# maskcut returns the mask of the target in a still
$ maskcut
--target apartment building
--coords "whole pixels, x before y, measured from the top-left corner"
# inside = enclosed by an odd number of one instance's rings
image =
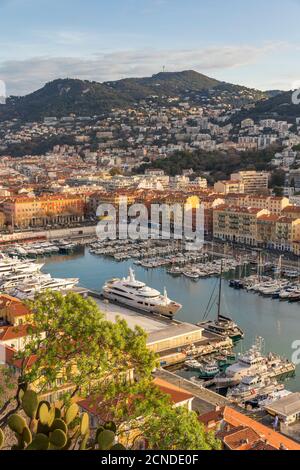
[[[245,244],[251,246],[257,246],[257,218],[263,215],[269,215],[269,211],[265,209],[242,207],[232,207],[225,205],[220,205],[215,208],[213,218],[213,233],[215,238],[223,240]]]
[[[238,194],[240,193],[244,193],[244,188],[245,190],[244,184],[242,181],[231,179],[233,180],[218,181],[214,186],[214,191],[221,194],[225,195],[234,193]]]
[[[300,230],[300,218],[295,219],[284,216],[279,216],[272,214],[267,215],[262,215],[257,218],[257,245],[263,248],[267,248],[292,252],[297,255],[299,250]]]
[[[244,194],[268,194],[269,176],[268,172],[246,171],[241,171],[231,175],[231,180],[236,181],[243,183],[244,187]]]
[[[224,197],[226,204],[231,206],[244,207],[252,207],[262,209],[267,209],[272,214],[279,215],[283,214],[286,209],[291,208],[291,212],[295,211],[295,206],[291,206],[289,198],[285,197],[266,196],[257,194],[236,194],[232,193],[234,194],[229,194]],[[298,212],[300,215],[300,207],[298,207]]]
[[[14,228],[45,227],[48,225],[65,225],[74,222],[79,222],[84,220],[86,203],[85,196],[77,195],[66,195],[60,194],[58,195],[47,195],[39,197],[29,197],[19,196],[5,200],[2,205],[2,210],[6,218],[7,224]]]
[[[272,214],[281,215],[283,210],[290,205],[289,199],[285,197],[266,196],[262,196],[253,194],[254,195],[246,195],[244,202],[244,206],[245,205],[249,207],[253,207],[263,209],[267,209]]]
[[[293,220],[292,218],[286,217],[280,217],[276,223],[276,237],[274,245],[274,248],[284,251],[293,251],[293,246],[294,242],[300,240],[300,219]]]

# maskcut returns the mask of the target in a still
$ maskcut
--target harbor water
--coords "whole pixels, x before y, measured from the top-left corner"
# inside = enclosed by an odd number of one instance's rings
[[[203,318],[212,293],[218,282],[217,278],[200,279],[195,281],[182,276],[174,277],[167,273],[166,268],[146,269],[140,266],[134,266],[132,261],[118,262],[111,259],[89,253],[87,248],[75,254],[63,256],[59,255],[46,258],[43,271],[57,277],[80,277],[80,285],[90,289],[100,291],[105,281],[111,278],[127,276],[130,265],[134,268],[138,279],[161,291],[166,287],[170,298],[182,304],[183,308],[176,317],[179,320],[194,323],[200,322]],[[222,294],[222,313],[229,314],[245,332],[245,338],[237,347],[238,351],[244,351],[252,345],[256,337],[261,335],[265,340],[265,353],[272,352],[277,353],[291,360],[296,350],[292,348],[298,340],[300,346],[300,303],[293,304],[263,297],[253,293],[242,290],[235,290],[229,287],[228,282],[224,280]],[[300,364],[295,377],[288,382],[287,388],[292,391],[300,391]],[[216,304],[209,313],[209,318],[213,318],[216,314]],[[217,288],[214,295],[217,296]],[[300,351],[298,355],[300,361]]]

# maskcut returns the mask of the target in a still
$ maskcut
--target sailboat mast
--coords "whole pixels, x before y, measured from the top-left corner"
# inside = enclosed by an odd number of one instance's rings
[[[221,260],[221,269],[220,276],[219,289],[218,306],[218,322],[220,318],[221,308],[221,302],[222,288],[222,284],[223,266],[223,260]]]

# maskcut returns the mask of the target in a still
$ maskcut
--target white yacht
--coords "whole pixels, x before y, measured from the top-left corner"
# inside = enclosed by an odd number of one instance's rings
[[[238,361],[233,364],[226,369],[225,374],[216,378],[216,386],[219,388],[224,388],[231,387],[237,385],[241,382],[244,377],[249,376],[254,376],[263,374],[267,372],[268,368],[266,364],[266,358],[263,356],[261,351],[262,347],[262,339],[258,338],[254,346],[247,352],[239,357]]]
[[[24,272],[26,273],[14,274],[13,274],[0,280],[0,288],[5,292],[9,293],[15,288],[22,284],[35,281],[39,283],[42,281],[46,281],[51,279],[51,275],[49,274],[35,273],[28,273]]]
[[[103,287],[102,293],[104,298],[111,300],[138,310],[161,315],[172,318],[183,306],[169,299],[166,288],[163,295],[158,291],[135,279],[135,272],[130,268],[128,277],[121,279],[117,278],[107,281]]]
[[[252,399],[261,394],[267,395],[271,393],[280,391],[284,389],[284,385],[278,383],[275,379],[271,379],[266,376],[257,375],[255,376],[245,376],[239,385],[233,388],[228,391],[227,396],[230,400],[235,401],[241,402],[248,399]]]
[[[47,290],[62,291],[71,290],[79,283],[79,279],[77,278],[62,279],[49,277],[49,275],[45,279],[43,275],[38,278],[22,284],[12,291],[10,294],[20,299],[27,299],[34,298],[35,295]]]
[[[22,261],[16,258],[12,258],[2,255],[0,257],[0,279],[12,273],[27,272],[38,272],[43,266],[43,264],[39,264],[28,261]]]

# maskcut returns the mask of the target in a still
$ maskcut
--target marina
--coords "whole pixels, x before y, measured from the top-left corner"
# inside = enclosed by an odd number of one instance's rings
[[[252,338],[244,326],[245,319],[237,309],[246,297],[258,292],[262,301],[284,305],[281,301],[297,295],[296,270],[283,273],[272,266],[267,266],[264,271],[274,270],[274,275],[264,272],[251,273],[251,266],[255,266],[254,260],[236,259],[221,255],[217,257],[208,252],[185,252],[176,241],[166,244],[162,240],[151,245],[147,241],[138,243],[128,242],[120,254],[118,242],[106,242],[101,251],[97,242],[86,248],[64,240],[33,247],[44,252],[33,260],[31,254],[34,248],[18,246],[11,249],[0,264],[0,280],[1,290],[21,299],[33,298],[34,294],[49,289],[65,291],[77,289],[78,284],[88,289],[108,319],[115,321],[120,316],[125,319],[131,327],[141,326],[148,335],[148,347],[160,356],[160,366],[170,368],[179,377],[186,378],[203,389],[212,388],[233,403],[250,408],[261,407],[259,401],[270,400],[270,394],[287,393],[295,387],[299,379],[295,375],[295,367],[288,358],[292,353],[281,356],[271,353],[264,356],[262,350],[278,352],[278,347],[272,347],[271,338],[266,334],[266,341],[270,346],[264,344],[250,346],[249,353],[243,353],[249,342],[261,333],[252,326]],[[239,303],[228,303],[228,293],[239,294]],[[286,390],[282,379],[292,377]],[[71,266],[76,259],[76,269],[72,270]],[[256,316],[259,312],[252,310],[252,315]],[[245,366],[247,357],[250,363]],[[197,308],[192,308],[194,301]]]
[[[80,285],[89,289],[100,292],[103,285],[110,278],[127,276],[129,268],[134,266],[138,279],[150,286],[160,291],[166,286],[170,298],[175,299],[183,306],[176,316],[177,320],[194,324],[199,323],[203,317],[212,292],[219,280],[212,277],[200,279],[196,282],[185,277],[169,275],[165,267],[159,267],[155,269],[147,269],[142,266],[134,265],[131,260],[120,262],[106,257],[94,255],[86,248],[81,250],[69,255],[58,255],[47,258],[42,271],[58,278],[67,278],[71,276],[78,276],[80,280]],[[297,336],[300,312],[297,303],[288,303],[261,296],[257,296],[245,290],[230,289],[226,272],[222,292],[223,311],[230,313],[234,321],[238,323],[245,333],[245,339],[237,344],[234,350],[238,353],[251,347],[255,339],[259,334],[265,338],[265,351],[274,351],[290,360],[294,352],[293,343],[298,340]],[[288,388],[292,391],[298,390],[300,385],[299,374],[289,380]],[[211,313],[211,318],[216,317],[217,309]],[[184,376],[191,377],[190,373],[184,372]]]

